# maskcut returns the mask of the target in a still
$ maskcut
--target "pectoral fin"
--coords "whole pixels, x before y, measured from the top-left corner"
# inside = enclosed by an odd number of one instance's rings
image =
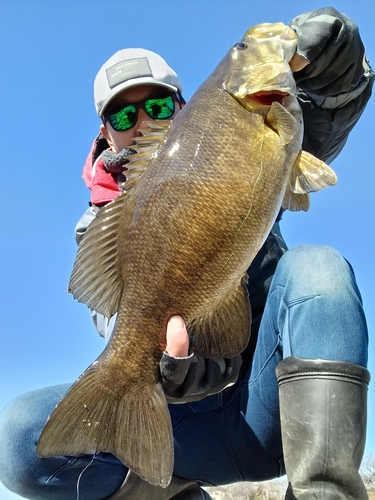
[[[289,144],[293,138],[298,129],[299,125],[296,118],[284,107],[276,101],[273,102],[269,111],[266,117],[266,121],[278,134],[285,144]]]

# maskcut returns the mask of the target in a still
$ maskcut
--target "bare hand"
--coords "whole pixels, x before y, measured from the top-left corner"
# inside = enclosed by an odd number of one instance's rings
[[[296,53],[295,53],[289,63],[290,66],[292,71],[295,72],[301,71],[303,69],[309,64],[309,61],[304,57]]]
[[[187,357],[189,350],[189,338],[185,323],[181,316],[172,316],[168,322],[166,335],[167,343],[166,350],[170,356],[177,357]]]

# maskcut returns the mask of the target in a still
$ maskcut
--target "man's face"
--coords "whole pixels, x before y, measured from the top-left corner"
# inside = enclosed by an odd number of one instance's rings
[[[131,146],[134,138],[142,135],[137,129],[149,127],[145,122],[153,120],[145,111],[145,110],[139,107],[137,121],[133,127],[125,131],[115,131],[107,119],[105,125],[101,124],[101,132],[106,137],[107,141],[113,152],[117,153],[121,152],[124,148]],[[164,91],[168,92],[168,90],[160,86],[152,85],[140,85],[125,90],[115,97],[110,104],[110,109],[114,109],[150,98],[160,95]],[[168,119],[172,119],[180,110],[181,106],[177,99],[175,99],[175,113]]]

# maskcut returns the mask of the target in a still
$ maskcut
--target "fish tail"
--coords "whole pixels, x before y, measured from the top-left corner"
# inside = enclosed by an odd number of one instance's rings
[[[130,386],[128,391],[124,390],[119,394],[104,387],[100,380],[100,372],[97,368],[89,367],[70,389],[53,411],[43,429],[37,447],[37,456],[42,457],[67,455],[92,454],[107,452],[113,454],[130,469],[151,484],[167,488],[171,478],[173,469],[173,438],[170,417],[165,397],[160,384],[141,389]]]

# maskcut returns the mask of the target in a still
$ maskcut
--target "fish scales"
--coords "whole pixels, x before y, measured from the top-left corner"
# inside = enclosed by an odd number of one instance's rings
[[[160,269],[161,274],[171,280],[177,272],[178,279],[173,288],[163,287],[161,292],[157,289],[156,295],[169,293],[175,303],[175,287],[180,287],[181,276],[185,277],[186,283],[185,288],[187,297],[192,290],[201,290],[203,279],[196,279],[204,273],[209,275],[207,287],[190,298],[189,305],[195,300],[194,308],[206,303],[204,293],[207,289],[208,299],[226,292],[228,288],[226,273],[236,282],[245,273],[248,264],[263,242],[273,222],[275,207],[270,207],[271,217],[268,213],[259,214],[253,195],[255,190],[252,186],[260,188],[261,197],[274,198],[274,184],[279,183],[278,199],[272,204],[280,206],[285,186],[285,173],[276,168],[266,170],[261,161],[253,171],[249,171],[252,157],[267,153],[272,166],[280,164],[279,148],[270,147],[263,139],[259,140],[253,130],[259,131],[258,121],[263,128],[263,117],[255,114],[246,121],[241,118],[242,127],[236,127],[224,120],[207,121],[201,129],[194,124],[218,107],[229,115],[238,114],[249,115],[233,98],[223,105],[226,95],[220,90],[208,87],[202,92],[197,92],[197,98],[200,103],[199,109],[186,107],[175,119],[176,127],[172,126],[168,139],[158,153],[158,168],[144,174],[139,181],[141,200],[135,210],[135,218],[141,212],[147,226],[152,218],[155,224],[153,228],[141,232],[143,237],[139,245],[147,251],[143,259],[153,264],[156,256],[165,248],[172,249],[163,265],[168,266],[168,272]],[[232,268],[225,273],[225,263],[233,259],[233,247],[239,245],[247,257],[237,253],[241,266],[234,277]],[[252,241],[246,238],[245,229],[252,231],[253,217],[249,217],[250,213],[260,217],[262,226],[257,239]],[[204,151],[216,151],[216,154],[196,156],[194,144]],[[178,308],[189,318],[184,295]],[[171,160],[170,151],[174,149],[177,142],[180,146]],[[243,146],[249,142],[254,146],[247,151]],[[199,248],[189,243],[199,240]],[[162,225],[156,220],[162,218]],[[154,188],[156,182],[159,188]],[[152,177],[156,177],[155,184]]]
[[[89,227],[78,250],[70,282],[70,289],[76,298],[109,317],[118,312],[115,329],[104,351],[80,377],[57,406],[44,427],[38,445],[38,456],[109,452],[116,456],[128,467],[152,484],[165,487],[169,484],[173,470],[173,436],[165,397],[160,385],[158,364],[166,344],[165,333],[168,320],[174,315],[181,315],[187,323],[195,354],[207,358],[235,356],[247,346],[250,332],[251,310],[245,285],[246,271],[267,237],[281,207],[293,210],[308,209],[310,192],[336,183],[336,175],[324,163],[301,150],[303,130],[302,114],[296,99],[296,86],[288,63],[296,49],[296,34],[281,23],[259,25],[249,30],[241,41],[233,47],[216,69],[171,123],[151,122],[133,147],[139,152],[131,157],[124,193],[101,211]]]

